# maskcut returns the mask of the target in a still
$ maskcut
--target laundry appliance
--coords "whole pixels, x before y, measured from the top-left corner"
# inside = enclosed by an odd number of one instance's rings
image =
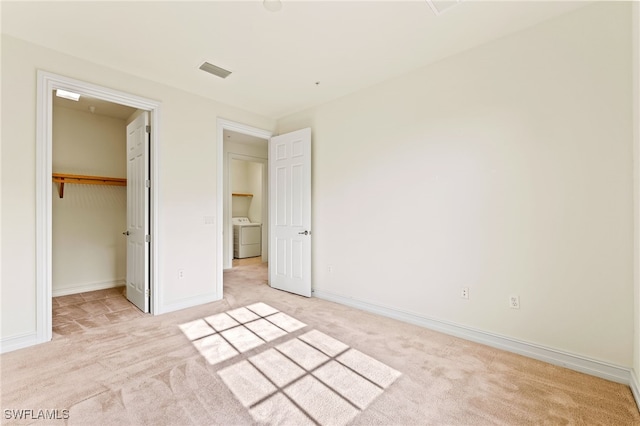
[[[248,217],[233,217],[232,219],[234,239],[234,258],[244,258],[260,256],[262,243],[261,239],[262,235],[262,223],[251,223]]]

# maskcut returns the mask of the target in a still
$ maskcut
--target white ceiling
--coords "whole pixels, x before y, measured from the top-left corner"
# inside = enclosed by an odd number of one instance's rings
[[[225,141],[246,145],[257,147],[265,146],[267,140],[253,136],[229,130],[225,129],[223,132],[223,136]]]
[[[283,0],[280,12],[268,12],[259,0],[248,1],[142,2],[61,2],[1,1],[3,33],[138,76],[175,87],[275,119],[334,99],[405,73],[451,55],[583,6],[583,2],[541,1],[523,2],[466,0],[437,17],[425,0],[401,1],[317,1]],[[224,80],[201,71],[197,68],[205,60],[233,72]]]
[[[94,114],[125,120],[131,116],[136,110],[135,108],[113,103],[82,95],[78,101],[71,100],[55,96],[53,96],[53,106],[59,106]],[[90,107],[93,107],[93,112],[91,111]]]

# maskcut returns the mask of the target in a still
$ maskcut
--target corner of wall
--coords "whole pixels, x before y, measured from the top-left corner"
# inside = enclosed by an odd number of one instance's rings
[[[629,383],[630,388],[638,409],[640,413],[640,382],[638,379],[638,372],[634,369],[632,369],[630,373],[630,385]]]
[[[640,291],[640,4],[634,1],[631,6],[632,14],[632,86],[633,106],[632,110],[633,118],[633,132],[634,194],[634,207],[633,211],[634,233],[634,332],[633,367],[631,371],[631,389],[637,405],[640,409]]]

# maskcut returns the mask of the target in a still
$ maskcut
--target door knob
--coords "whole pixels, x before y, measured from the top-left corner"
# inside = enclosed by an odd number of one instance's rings
[[[297,233],[300,235],[308,235],[311,233],[307,230],[306,230],[302,232]]]
[[[122,235],[126,235],[126,236],[130,235],[130,231],[126,231],[122,233],[124,234]]]

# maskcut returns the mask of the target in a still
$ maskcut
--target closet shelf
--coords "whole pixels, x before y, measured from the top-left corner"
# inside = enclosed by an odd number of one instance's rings
[[[96,176],[77,175],[69,174],[53,173],[52,178],[54,182],[59,184],[59,197],[63,199],[64,191],[64,187],[65,183],[74,184],[108,185],[115,186],[126,186],[128,181],[124,178],[119,178]]]
[[[249,197],[253,197],[253,194],[247,193],[232,193],[232,196]]]

